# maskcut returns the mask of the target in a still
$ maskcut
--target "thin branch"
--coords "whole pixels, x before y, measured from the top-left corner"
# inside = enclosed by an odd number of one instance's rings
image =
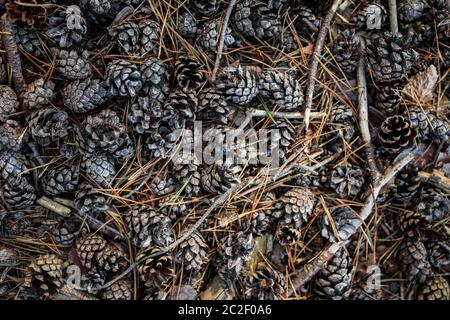
[[[252,118],[253,117],[264,117],[271,116],[275,118],[296,119],[302,119],[306,116],[304,112],[267,112],[266,110],[262,110],[256,109],[251,111]],[[312,112],[310,115],[310,119],[319,119],[326,115],[326,113],[320,112]]]
[[[214,82],[216,78],[216,74],[217,74],[221,59],[224,46],[224,43],[229,20],[233,9],[236,4],[237,0],[231,0],[228,7],[226,14],[224,18],[223,24],[220,37],[219,42],[216,58],[211,78],[211,82]]]
[[[306,94],[305,113],[304,118],[305,132],[308,133],[310,121],[312,104],[313,104],[313,97],[315,86],[316,76],[318,69],[319,61],[319,57],[322,51],[326,36],[332,20],[342,0],[334,0],[334,1],[327,14],[323,22],[318,36],[316,41],[311,64],[308,76],[308,80],[307,85]]]
[[[118,13],[112,22],[108,27],[108,31],[111,32],[114,28],[125,20],[128,16],[134,12],[134,8],[131,6],[126,6]]]
[[[71,209],[61,204],[56,202],[45,196],[43,196],[36,201],[36,203],[49,210],[55,213],[64,217],[69,217],[71,214]]]
[[[397,11],[397,1],[395,0],[389,0],[389,12],[390,24],[390,28],[391,32],[398,32],[398,28]]]
[[[419,176],[421,179],[421,181],[432,185],[435,187],[439,188],[446,192],[446,193],[450,193],[450,178],[446,177],[443,173],[437,170],[435,170],[431,173],[423,172],[419,172]]]
[[[369,126],[368,113],[367,88],[367,84],[365,72],[364,58],[362,53],[363,49],[363,40],[364,39],[360,38],[361,44],[361,50],[359,62],[357,70],[358,88],[359,112],[359,125],[361,133],[362,138],[365,144],[366,151],[367,157],[367,162],[370,169],[370,173],[372,182],[376,181],[381,174],[378,169],[375,161],[373,143],[372,145]]]
[[[293,277],[292,282],[292,287],[287,295],[292,296],[298,289],[302,287],[314,277],[339,250],[347,244],[348,240],[353,234],[343,241],[329,245],[315,260],[308,264]],[[376,200],[382,188],[400,171],[409,163],[413,160],[415,154],[411,153],[398,161],[390,168],[386,172],[383,176],[374,183],[372,192],[367,197],[364,204],[359,213],[360,220],[357,225],[356,233],[365,221],[370,215],[376,202]]]
[[[17,92],[20,93],[26,88],[26,82],[24,78],[23,73],[21,58],[17,46],[17,44],[14,39],[12,26],[10,22],[7,17],[7,14],[4,14],[1,19],[1,24],[2,38],[4,46],[6,53],[8,65],[11,65],[12,81]]]

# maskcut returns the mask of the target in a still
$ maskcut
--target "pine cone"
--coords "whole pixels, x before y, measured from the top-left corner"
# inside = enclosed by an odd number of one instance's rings
[[[259,203],[260,208],[250,217],[249,224],[250,224],[249,228],[252,233],[256,236],[260,235],[273,227],[276,219],[280,218],[283,213],[275,209],[275,205],[277,201],[277,198],[275,194],[271,192],[267,192],[261,196]]]
[[[431,140],[437,143],[448,141],[450,138],[450,125],[448,121],[439,118],[433,113],[427,111],[423,111],[420,107],[409,107],[406,112],[405,118],[409,118],[411,124],[411,128],[415,129],[418,139],[424,141]]]
[[[65,48],[74,46],[79,44],[82,40],[83,36],[87,30],[86,22],[81,13],[81,9],[75,5],[71,5],[65,8],[62,8],[55,13],[49,20],[49,28],[47,32],[47,36],[53,39],[58,42],[60,47]]]
[[[106,211],[107,209],[106,201],[106,197],[102,194],[96,191],[91,185],[86,183],[82,183],[78,188],[75,194],[75,198],[74,202],[75,204],[75,208],[77,209],[81,216],[85,216],[87,214],[94,214]]]
[[[11,115],[19,111],[19,102],[15,93],[11,87],[4,85],[0,85],[0,120],[1,122],[5,122]]]
[[[198,102],[199,114],[196,116],[200,119],[205,120],[213,120],[228,125],[232,121],[231,116],[235,109],[228,105],[224,98],[216,88],[209,88],[200,91],[198,95]]]
[[[54,167],[46,172],[42,179],[42,183],[43,191],[48,195],[52,196],[75,191],[77,187],[79,174],[78,167],[71,165],[63,165]]]
[[[415,132],[411,129],[412,124],[408,119],[402,116],[393,116],[385,119],[381,125],[380,129],[378,133],[378,139],[381,146],[383,152],[390,154],[396,155],[403,149],[405,149],[411,146],[413,142],[415,137]]]
[[[56,255],[52,254],[45,254],[37,257],[29,264],[25,272],[24,287],[29,288],[35,288],[41,296],[47,297],[51,294],[56,292],[58,288],[63,287],[63,260]]]
[[[358,196],[362,190],[365,180],[364,174],[362,170],[359,166],[348,165],[347,167],[339,166],[333,169],[328,177],[322,177],[322,182],[329,182],[331,188],[340,196],[344,198],[353,198]]]
[[[416,212],[412,211],[400,211],[397,218],[397,223],[400,229],[401,230],[405,232],[411,230],[417,229],[417,228],[425,226],[427,223],[423,216],[420,214]]]
[[[258,91],[257,82],[255,76],[247,69],[241,66],[236,67],[230,67],[224,68],[223,72],[218,75],[217,88],[222,91],[226,101],[228,101],[240,105],[248,105],[251,101],[257,95]]]
[[[104,238],[97,234],[88,234],[83,238],[76,242],[76,251],[81,263],[86,270],[96,272],[96,271],[115,272],[119,271],[121,269],[125,256],[123,252],[107,242]]]
[[[142,90],[144,94],[151,98],[155,99],[162,103],[164,102],[169,92],[169,74],[167,69],[167,65],[159,59],[154,57],[148,57],[140,67],[140,74],[141,72],[143,86]]]
[[[154,287],[158,288],[165,284],[172,278],[174,273],[173,266],[173,262],[172,255],[170,252],[154,257],[144,258],[147,256],[157,253],[161,250],[161,247],[155,246],[151,247],[147,247],[139,251],[136,256],[136,260],[138,261],[145,258],[145,259],[142,264],[137,267],[138,272],[142,280],[147,287]]]
[[[352,267],[351,259],[348,254],[343,248],[335,254],[335,255],[328,263],[318,274],[316,278],[316,292],[323,298],[335,300],[344,300],[348,299],[351,291]]]
[[[357,13],[352,19],[351,21],[355,24],[356,28],[361,29],[373,30],[374,29],[380,29],[382,24],[385,22],[387,16],[387,12],[385,8],[382,4],[377,3],[369,4],[359,11]]]
[[[105,154],[95,154],[83,159],[81,165],[84,169],[87,177],[91,180],[96,184],[104,188],[109,188],[116,174],[116,171],[113,158]]]
[[[146,97],[139,97],[131,106],[128,116],[128,120],[132,125],[135,132],[141,134],[150,133],[153,131],[158,129],[159,125],[159,121],[162,116],[162,108],[161,103],[157,100]]]
[[[156,53],[159,49],[160,45],[160,36],[162,33],[161,27],[157,21],[150,19],[146,19],[139,23],[139,27],[141,32],[140,41],[140,54],[147,54],[152,52]]]
[[[11,151],[16,152],[20,151],[23,147],[26,140],[26,133],[24,134],[25,130],[21,126],[19,123],[13,120],[6,120],[6,122],[0,125],[0,151],[4,151],[8,152]]]
[[[221,1],[217,0],[193,0],[191,2],[193,6],[201,15],[206,16],[210,16],[217,12],[218,11],[220,7]]]
[[[228,281],[228,280],[235,281],[242,273],[245,266],[245,262],[249,259],[255,245],[254,239],[251,233],[246,233],[242,232],[232,233],[221,239],[217,249],[218,259],[218,270],[219,276]]]
[[[6,182],[4,186],[3,195],[4,202],[12,209],[16,209],[17,210],[22,209],[26,209],[33,205],[35,201],[36,197],[36,193],[34,187],[30,183],[27,178],[21,175],[17,175],[17,176],[9,178]]]
[[[130,240],[131,238],[136,248],[144,248],[154,244],[158,246],[165,247],[172,242],[173,238],[170,219],[165,215],[154,210],[153,208],[145,206],[138,206],[140,207],[133,208],[130,213],[126,216],[125,220],[128,225]]]
[[[441,193],[436,189],[433,188],[423,189],[419,199],[415,207],[415,211],[422,215],[426,220],[430,223],[442,220],[450,211],[450,201],[449,197]]]
[[[105,274],[102,272],[94,272],[90,271],[83,274],[82,275],[80,281],[80,287],[86,289],[88,293],[93,294],[98,294],[101,289],[103,288],[105,281]]]
[[[291,19],[294,23],[294,27],[298,34],[307,39],[312,39],[313,35],[317,33],[320,27],[321,23],[312,10],[307,7],[303,5],[300,5],[295,7],[290,15]]]
[[[186,54],[184,54],[177,59],[175,66],[175,76],[178,83],[185,91],[193,91],[199,89],[205,81],[205,75],[203,69],[203,65],[200,64],[197,59]]]
[[[424,283],[429,276],[430,276],[432,272],[430,264],[428,260],[428,255],[427,251],[423,242],[417,239],[411,237],[407,237],[402,243],[399,248],[398,255],[402,270],[409,281],[414,282]]]
[[[298,228],[308,221],[309,216],[311,215],[313,211],[317,201],[314,196],[312,192],[307,189],[301,188],[295,188],[287,191],[284,195],[280,197],[279,202],[275,204],[275,208],[281,213],[277,214],[282,218],[281,223],[284,224],[289,225],[291,224]]]
[[[447,241],[440,241],[434,240],[436,241],[427,242],[426,247],[429,254],[429,259],[432,266],[437,269],[441,270],[450,264],[450,244],[447,239]]]
[[[358,228],[361,224],[361,221],[358,215],[354,210],[349,207],[340,207],[332,209],[331,215],[334,221],[330,221],[328,214],[324,213],[323,216],[321,235],[332,242],[346,241],[354,234],[355,234]],[[337,239],[334,230],[336,229],[338,238]]]
[[[395,85],[387,85],[382,87],[380,91],[377,92],[376,97],[376,106],[379,110],[384,112],[386,116],[390,117],[394,115],[398,112],[401,99],[399,92],[399,87]]]
[[[209,166],[202,171],[201,178],[202,187],[206,192],[216,194],[220,194],[226,192],[227,190],[235,185],[240,183],[239,176],[243,169],[243,168],[237,165],[223,164],[214,164],[216,165]]]
[[[197,273],[201,271],[206,265],[209,261],[208,252],[209,248],[201,234],[197,231],[193,231],[195,232],[183,242],[179,246],[179,248],[176,254],[176,260],[177,264],[182,265],[186,271],[191,271]],[[188,225],[180,236],[181,238],[190,228]]]
[[[418,175],[418,168],[412,165],[408,165],[396,175],[394,184],[390,191],[392,195],[397,202],[402,203],[406,200],[411,200],[417,193],[419,189],[420,185],[420,178]]]
[[[270,100],[274,104],[279,106],[283,110],[289,110],[298,109],[301,105],[303,101],[303,94],[300,85],[300,83],[287,73],[285,73],[274,71],[266,70],[259,76],[258,85],[259,93],[264,97]]]
[[[139,40],[140,40],[141,32],[139,27],[136,23],[129,21],[125,21],[113,27],[110,32],[111,35],[118,44],[120,48],[124,54],[131,54],[131,55],[139,53],[140,49],[140,45]]]
[[[63,102],[65,107],[70,110],[76,113],[87,113],[87,112],[95,109],[103,104],[108,96],[108,93],[103,83],[96,79],[87,79],[82,81],[75,81],[69,84],[63,89],[62,94]]]
[[[133,286],[130,280],[126,278],[122,278],[107,288],[102,291],[101,295],[101,299],[108,300],[132,300],[133,294]]]
[[[344,72],[353,77],[355,76],[356,69],[358,64],[360,52],[360,38],[355,35],[355,30],[351,29],[347,29],[339,34],[333,46],[333,54],[336,61],[339,66]]]
[[[399,21],[405,23],[410,23],[419,20],[424,12],[426,4],[421,0],[404,0],[399,2],[398,9],[397,8],[398,12]]]
[[[60,223],[54,226],[51,230],[51,234],[53,239],[57,244],[65,246],[71,246],[76,239],[80,230],[81,225],[79,220],[75,219],[63,219]]]
[[[103,110],[94,116],[87,116],[84,122],[76,128],[75,140],[78,148],[83,156],[88,157],[98,153],[103,153],[111,156],[119,162],[123,162],[128,157],[132,156],[134,152],[134,147],[125,127],[116,112],[106,109],[108,110]]]
[[[296,228],[286,225],[282,225],[277,232],[277,236],[279,243],[283,246],[292,246],[296,245],[299,241],[301,237],[301,235],[300,231]]]
[[[198,28],[197,27],[197,21],[194,16],[189,13],[188,11],[184,11],[178,16],[177,25],[176,29],[181,36],[189,38],[193,38],[196,36]]]
[[[89,53],[85,50],[80,53],[76,50],[72,49],[73,50],[60,50],[57,57],[56,62],[56,70],[65,78],[69,80],[82,80],[87,78],[91,76],[92,72],[90,65],[88,61]]]
[[[21,95],[22,105],[25,109],[32,110],[38,109],[46,106],[50,104],[54,99],[56,95],[55,91],[55,84],[51,81],[46,81],[42,78],[39,78],[32,83],[27,86],[25,90]]]
[[[254,274],[247,276],[244,281],[245,289],[245,298],[253,300],[272,300],[279,299],[283,296],[285,289],[285,283],[283,274],[274,269],[270,269],[265,263],[259,263]]]
[[[177,188],[177,181],[173,178],[169,176],[165,177],[163,177],[159,175],[152,181],[151,186],[152,193],[156,196],[160,196],[168,194],[174,192]]]
[[[0,169],[1,175],[4,180],[9,180],[9,179],[18,177],[29,171],[28,167],[28,163],[24,155],[20,153],[16,152],[2,152],[0,155]]]
[[[267,130],[267,139],[263,138],[261,140],[262,142],[266,141],[266,150],[260,150],[261,154],[260,155],[261,162],[264,161],[263,157],[267,157],[267,162],[274,166],[277,165],[276,161],[278,160],[278,165],[283,164],[287,160],[291,153],[294,147],[297,135],[294,126],[290,122],[284,119],[282,119],[273,121],[268,127]]]
[[[424,16],[426,23],[432,26],[436,26],[438,32],[441,32],[448,37],[448,18],[450,15],[450,8],[447,1],[443,0],[433,0],[432,5],[429,9]]]
[[[216,52],[218,44],[219,36],[221,29],[222,25],[220,19],[216,19],[205,22],[203,25],[198,31],[198,36],[199,34],[198,40],[200,45],[207,51]],[[224,40],[224,45],[223,50],[225,50],[229,47],[235,46],[238,43],[232,32],[231,28],[227,27]]]
[[[92,11],[94,15],[104,15],[108,13],[111,9],[112,5],[110,0],[81,0],[81,4],[85,6],[83,12],[87,13]]]
[[[428,278],[428,279],[422,287],[420,292],[418,296],[418,300],[450,300],[450,288],[448,283],[446,279],[441,276],[436,275]]]
[[[54,142],[58,143],[69,134],[68,130],[70,129],[69,118],[68,114],[64,111],[56,111],[52,109],[41,109],[31,113],[27,118],[28,128],[31,137],[38,143],[43,146],[47,146]]]
[[[345,105],[341,104],[333,107],[331,112],[329,121],[330,125],[330,130],[337,133],[334,133],[343,139],[348,142],[351,142],[355,134],[356,119],[351,109]]]
[[[136,65],[131,63],[124,60],[115,60],[109,64],[106,73],[106,82],[109,89],[111,95],[113,96],[132,97],[136,96],[143,86],[141,73],[139,69]]]
[[[367,51],[366,53],[368,64],[373,74],[375,81],[381,84],[387,84],[403,82],[412,71],[414,66],[418,60],[418,54],[414,50],[405,48],[404,41],[400,33],[394,33],[386,32],[382,34],[377,34],[367,40]]]
[[[38,38],[37,34],[34,30],[21,27],[22,26],[15,25],[13,26],[14,36],[14,41],[18,44],[19,48],[27,53],[32,55],[37,58],[41,58],[43,55],[43,50],[40,39]]]
[[[21,22],[29,27],[33,26],[45,21],[47,12],[46,7],[41,5],[37,5],[36,1],[28,0],[23,0],[25,1],[2,1],[2,4],[6,2],[8,18],[11,22]]]

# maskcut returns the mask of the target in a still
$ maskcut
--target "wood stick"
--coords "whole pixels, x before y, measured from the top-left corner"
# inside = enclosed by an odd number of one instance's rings
[[[363,43],[364,39],[360,38],[361,44],[361,48],[360,57],[357,70],[358,88],[359,112],[359,124],[362,138],[365,144],[366,151],[367,157],[367,162],[370,170],[370,174],[372,182],[376,181],[381,174],[378,169],[375,161],[373,145],[371,141],[371,136],[369,127],[368,114],[367,87],[367,83],[366,79],[365,70],[364,60],[362,52],[364,44]]]
[[[397,1],[395,0],[389,0],[389,12],[390,24],[390,28],[391,32],[398,32],[398,28],[397,11]]]
[[[308,78],[306,93],[305,113],[304,118],[305,132],[308,133],[310,121],[312,104],[313,104],[313,97],[315,86],[316,76],[318,69],[319,61],[319,57],[322,51],[326,36],[332,20],[342,0],[334,0],[334,1],[327,14],[323,22],[318,36],[316,42],[310,67]]]
[[[215,81],[223,51],[224,43],[229,20],[233,9],[236,4],[237,0],[231,0],[228,7],[226,14],[224,18],[223,24],[219,40],[219,43],[215,62],[211,78],[211,82]]]
[[[64,217],[70,217],[71,213],[71,209],[61,204],[56,202],[45,196],[40,197],[36,202],[37,203],[43,207],[55,213]]]
[[[251,112],[252,117],[268,117],[269,115],[275,118],[296,119],[302,119],[306,116],[304,112],[269,112],[265,110],[254,109]],[[310,117],[310,119],[319,119],[326,115],[326,113],[322,112],[311,112]]]

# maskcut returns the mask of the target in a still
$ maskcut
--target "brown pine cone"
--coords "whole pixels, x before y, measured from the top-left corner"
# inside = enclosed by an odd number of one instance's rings
[[[295,188],[288,190],[281,198],[280,196],[279,202],[275,204],[276,209],[280,212],[279,216],[281,217],[281,223],[288,225],[292,224],[299,228],[305,223],[306,223],[313,210],[315,206],[317,201],[312,192],[307,189],[303,188]]]
[[[158,288],[166,283],[173,277],[174,273],[173,264],[172,253],[167,252],[162,254],[155,257],[149,257],[144,260],[137,268],[139,274],[146,287],[154,287]],[[147,247],[139,251],[136,256],[136,262],[142,259],[146,256],[154,254],[159,252],[163,248],[156,246],[151,247]]]
[[[428,259],[428,253],[423,242],[419,240],[412,237],[407,237],[402,243],[400,247],[399,246],[398,257],[401,264],[402,270],[409,281],[414,282],[424,283],[431,274],[432,272],[430,263]]]
[[[428,279],[424,284],[421,289],[421,291],[418,296],[418,300],[450,300],[450,289],[449,285],[447,281],[444,277],[436,275],[437,276],[432,276],[428,278]]]
[[[53,293],[55,293],[57,289],[63,286],[63,260],[56,255],[52,254],[45,254],[37,257],[30,263],[25,272],[24,287],[37,290],[38,294],[46,297]]]
[[[114,283],[110,286],[102,291],[101,295],[101,299],[108,300],[132,300],[133,294],[133,288],[132,284],[130,280],[126,278],[123,278]]]
[[[403,149],[405,149],[411,146],[415,137],[415,132],[412,130],[410,121],[406,118],[402,116],[393,116],[385,119],[382,124],[378,133],[378,139],[381,146],[383,150],[389,154],[397,154]]]
[[[285,286],[284,275],[276,270],[269,267],[264,263],[259,263],[255,273],[246,277],[244,281],[245,287],[245,298],[253,300],[273,300],[281,298],[283,295],[285,290]]]

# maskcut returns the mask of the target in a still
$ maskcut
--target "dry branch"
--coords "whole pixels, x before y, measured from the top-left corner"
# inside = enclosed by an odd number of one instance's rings
[[[211,82],[215,81],[223,51],[224,43],[229,20],[233,9],[236,4],[237,0],[231,0],[228,7],[227,11],[225,15],[223,23],[218,46],[216,58],[211,78]]]
[[[398,32],[398,28],[397,11],[397,1],[395,0],[389,0],[389,12],[390,24],[390,28],[391,32]]]
[[[313,98],[315,86],[316,76],[318,69],[319,61],[319,57],[322,51],[325,39],[332,20],[342,0],[334,0],[334,1],[327,14],[323,22],[318,36],[316,41],[311,64],[308,76],[308,79],[306,91],[306,99],[304,121],[305,128],[305,132],[308,133],[309,125],[310,124],[311,110],[313,102]]]
[[[376,179],[381,175],[377,167],[374,155],[374,150],[373,145],[371,141],[371,137],[369,125],[368,114],[367,87],[367,83],[366,79],[365,70],[364,59],[362,54],[363,46],[363,40],[361,37],[361,50],[360,57],[357,70],[358,88],[359,114],[359,124],[362,138],[365,144],[366,151],[367,157],[367,161],[370,171],[372,182],[378,180]]]

